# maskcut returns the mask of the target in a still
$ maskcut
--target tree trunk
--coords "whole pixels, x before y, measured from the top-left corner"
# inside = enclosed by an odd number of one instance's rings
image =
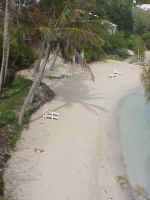
[[[4,85],[6,80],[8,69],[8,65],[9,59],[10,45],[8,43],[7,51],[6,64],[4,78]]]
[[[35,75],[35,79],[36,79],[36,75],[40,72],[41,61],[37,63],[39,64],[35,67],[37,67],[37,71]],[[46,53],[44,54],[48,55],[49,53],[49,46],[50,48],[49,44],[49,42],[47,46]],[[44,73],[43,73],[40,78],[39,83],[39,85],[37,87],[40,85],[44,75]],[[30,99],[29,103],[32,103],[34,98],[34,94],[33,94]],[[43,48],[41,53],[43,56],[44,52],[44,49],[45,48]],[[45,46],[46,42],[45,41],[43,47],[46,47]],[[40,59],[41,60],[42,59],[42,55]],[[46,57],[45,58],[46,60]],[[48,63],[48,60],[47,61]],[[45,65],[45,67],[46,67],[46,66]]]
[[[36,75],[39,71],[41,62],[44,52],[45,45],[45,41],[42,41],[39,48],[38,59],[35,63],[33,71],[33,73],[32,77],[35,77]]]
[[[47,58],[47,55],[51,54],[49,53],[50,51],[50,44],[48,42],[47,46],[45,55],[46,55],[45,59],[47,59],[47,60],[46,63],[44,71],[46,68],[47,63],[49,58],[49,55],[48,58]],[[41,76],[39,82],[39,86],[43,78],[44,74],[44,72],[43,72]]]
[[[49,69],[50,70],[54,70],[54,68],[58,55],[60,51],[60,47],[58,43],[54,57],[54,59]]]
[[[3,52],[2,63],[1,67],[0,82],[0,97],[2,94],[2,89],[3,89],[6,77],[7,69],[8,65],[9,53],[9,22],[10,18],[9,7],[9,0],[6,0],[5,14],[4,21],[4,26],[3,41]]]
[[[30,103],[31,99],[35,92],[41,80],[41,76],[42,78],[45,70],[46,64],[47,64],[50,53],[50,48],[48,45],[48,50],[46,55],[45,62],[42,64],[41,69],[37,75],[31,87],[27,96],[21,109],[21,111],[19,117],[19,124],[22,125],[23,123],[24,118],[24,114],[29,103]]]

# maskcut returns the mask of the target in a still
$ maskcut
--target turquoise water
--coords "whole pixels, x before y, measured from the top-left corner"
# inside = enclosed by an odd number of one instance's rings
[[[132,94],[131,94],[122,102],[119,113],[119,123],[120,135],[121,145],[124,157],[124,159],[127,170],[128,175],[132,186],[134,186],[138,185],[144,188],[145,192],[150,196],[150,104],[148,103],[147,102],[142,89],[138,89]]]

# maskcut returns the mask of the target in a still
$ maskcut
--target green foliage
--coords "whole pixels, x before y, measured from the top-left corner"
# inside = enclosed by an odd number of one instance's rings
[[[107,8],[107,15],[110,20],[111,21],[116,24],[118,25],[118,29],[121,31],[124,31],[126,33],[131,33],[133,29],[133,25],[132,8],[132,4],[130,0],[112,0],[110,4]]]
[[[117,52],[117,54],[120,58],[125,59],[128,57],[127,50],[128,49],[118,49]]]
[[[127,39],[125,38],[123,33],[119,32],[115,33],[117,34],[109,35],[105,35],[104,39],[105,41],[103,48],[106,53],[111,54],[119,54],[120,56],[123,55],[124,51],[122,49],[128,48],[127,47]]]
[[[128,48],[132,49],[136,54],[141,53],[139,54],[143,54],[145,50],[145,43],[143,39],[138,35],[131,35],[129,39],[128,40]]]
[[[12,35],[12,37],[10,39],[10,53],[9,64],[9,68],[14,68],[18,70],[25,68],[26,68],[30,67],[34,60],[34,56],[32,51],[31,50],[31,49],[28,44],[26,44],[24,40],[20,41],[16,38],[17,37]]]
[[[123,61],[125,59],[121,57],[117,54],[114,55],[108,55],[106,56],[108,60],[109,59],[114,60]]]
[[[7,87],[11,87],[11,85],[13,82],[15,78],[15,72],[11,70],[10,69],[7,73],[5,85]]]
[[[25,43],[25,41],[19,39],[19,36],[15,34],[11,34],[10,41],[10,51],[9,64],[8,68],[12,70],[19,70],[21,69],[30,67],[33,62],[35,58],[35,57],[29,45]],[[2,47],[3,34],[1,31],[0,33],[0,64],[2,61]]]
[[[104,52],[99,48],[93,46],[92,48],[91,46],[88,48],[89,47],[85,48],[85,57],[87,62],[92,62],[96,61],[101,60],[105,57],[104,54]]]
[[[30,84],[31,86],[32,81],[28,80],[25,79],[21,77],[17,77],[13,83],[12,82],[11,88],[8,88],[8,87],[4,89],[4,93],[0,100],[0,136],[1,140],[3,140],[5,144],[12,146],[14,146],[19,136],[20,136],[21,128],[18,124],[17,120],[18,114],[26,96],[29,90]]]
[[[150,32],[150,19],[149,21],[150,15],[150,11],[145,11],[141,9],[135,8],[133,10],[134,29],[134,32],[140,35],[141,35],[146,32]]]
[[[150,32],[146,32],[148,33],[144,33],[142,36],[142,40],[143,39],[148,50],[149,48],[150,50]]]

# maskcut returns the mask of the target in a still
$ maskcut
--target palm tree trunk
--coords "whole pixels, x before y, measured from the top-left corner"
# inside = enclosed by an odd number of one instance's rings
[[[31,101],[31,99],[34,95],[35,92],[37,88],[40,83],[41,79],[41,76],[42,78],[45,70],[46,64],[47,64],[50,53],[50,47],[48,47],[48,49],[45,60],[41,67],[41,69],[37,75],[31,87],[27,96],[21,109],[21,111],[19,117],[19,124],[22,125],[23,123],[24,118],[24,114],[28,105]]]
[[[56,50],[53,61],[49,69],[50,70],[54,70],[54,68],[58,55],[60,51],[60,47],[58,43]]]
[[[46,40],[42,41],[39,48],[38,59],[35,63],[33,71],[33,73],[32,77],[35,77],[36,75],[39,71],[41,62],[44,52],[45,45],[45,41]]]
[[[0,97],[2,94],[2,89],[3,89],[6,77],[7,69],[8,65],[9,53],[9,22],[10,18],[9,7],[9,0],[6,0],[5,13],[4,22],[4,26],[3,41],[3,52],[2,63],[1,67],[0,82]]]
[[[7,51],[6,64],[4,78],[4,85],[6,80],[8,70],[8,66],[9,58],[10,46],[9,43],[7,47]]]

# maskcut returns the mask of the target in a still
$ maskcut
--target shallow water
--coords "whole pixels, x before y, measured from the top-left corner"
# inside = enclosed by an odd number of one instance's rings
[[[136,187],[136,185],[143,187],[145,191],[148,195],[150,198],[150,103],[148,103],[144,95],[144,93],[143,89],[139,89],[125,98],[125,99],[122,103],[120,108],[119,115],[119,124],[120,134],[121,146],[124,157],[124,161],[126,166],[128,175],[132,186]]]

